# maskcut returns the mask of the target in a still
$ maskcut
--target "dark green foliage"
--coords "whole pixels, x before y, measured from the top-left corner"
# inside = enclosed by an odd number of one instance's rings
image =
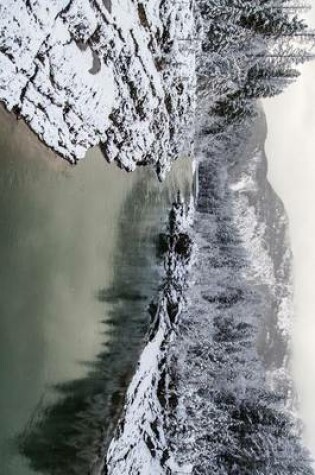
[[[239,23],[241,27],[250,29],[256,33],[264,36],[278,38],[284,35],[293,36],[306,30],[307,27],[304,21],[295,16],[291,18],[280,10],[276,11],[270,7],[270,9],[262,7],[251,11],[247,14],[245,13],[240,16]]]
[[[87,364],[87,373],[85,377],[55,386],[58,399],[52,406],[40,408],[18,440],[20,452],[27,458],[32,469],[42,474],[57,475],[86,475],[94,472],[93,464],[101,462],[121,412],[126,391],[141,351],[141,342],[144,338],[150,318],[154,317],[156,310],[154,302],[146,309],[158,280],[158,269],[153,265],[150,256],[154,251],[154,242],[144,237],[142,224],[145,219],[159,209],[158,192],[149,180],[140,179],[132,190],[121,213],[119,225],[119,239],[115,256],[114,274],[112,283],[109,287],[96,291],[95,299],[108,304],[104,320],[104,346],[94,362]],[[131,231],[130,222],[134,223]]]
[[[169,248],[169,236],[165,233],[161,233],[158,235],[156,247],[157,251],[157,257],[162,258],[164,257]]]
[[[268,65],[262,65],[256,64],[248,70],[246,81],[243,88],[244,94],[245,97],[251,99],[269,97],[276,95],[282,92],[283,88],[288,85],[299,76],[300,73],[296,70],[291,68],[272,67]]]
[[[225,119],[225,124],[227,125],[232,123],[239,122],[252,114],[253,110],[253,106],[242,93],[241,91],[237,92],[238,93],[228,95],[223,99],[218,100],[211,111],[217,116]]]
[[[197,0],[203,27],[202,45],[199,60],[200,81],[198,86],[202,94],[211,84],[214,95],[210,98],[209,111],[213,124],[207,128],[211,135],[221,134],[226,126],[243,122],[253,116],[253,104],[257,99],[271,97],[279,94],[298,77],[299,73],[294,66],[314,58],[310,51],[315,42],[315,35],[297,14],[305,8],[285,0],[229,0],[215,1]]]
[[[180,255],[184,257],[189,257],[191,253],[192,243],[190,236],[188,234],[180,233],[177,237],[177,239],[174,248],[175,253]]]

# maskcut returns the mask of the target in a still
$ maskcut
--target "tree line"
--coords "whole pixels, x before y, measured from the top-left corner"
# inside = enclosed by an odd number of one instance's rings
[[[220,132],[227,126],[252,115],[255,110],[255,103],[257,99],[272,97],[280,93],[300,75],[299,66],[307,61],[314,59],[315,31],[309,28],[302,16],[311,6],[305,2],[284,0],[197,0],[196,6],[199,17],[199,28],[197,32],[201,40],[197,69],[199,92],[202,109],[206,105],[214,123],[209,129],[210,134]],[[205,92],[207,100],[202,102]]]

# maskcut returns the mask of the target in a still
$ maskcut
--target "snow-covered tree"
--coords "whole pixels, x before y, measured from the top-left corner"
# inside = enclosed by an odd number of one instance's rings
[[[312,48],[315,44],[315,32],[309,28],[299,14],[309,8],[309,4],[302,1],[276,0],[196,0],[203,23],[203,32],[201,49],[198,55],[199,93],[204,94],[204,90],[211,88],[212,92],[208,105],[209,121],[213,123],[207,129],[219,134],[225,126],[234,122],[239,123],[252,115],[253,103],[258,98],[269,97],[279,94],[300,75],[295,67],[314,58]]]

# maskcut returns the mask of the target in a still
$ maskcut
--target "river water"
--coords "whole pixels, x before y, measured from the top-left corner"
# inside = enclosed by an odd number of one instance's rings
[[[155,241],[167,218],[167,211],[179,188],[185,195],[191,186],[191,167],[188,160],[179,161],[163,185],[158,182],[153,171],[144,169],[128,174],[106,163],[98,150],[91,151],[87,160],[72,168],[45,148],[22,123],[0,110],[0,285],[0,459],[1,473],[8,475],[30,475],[35,473],[68,474],[94,473],[91,467],[97,467],[122,402],[125,388],[141,350],[141,342],[147,326],[146,307],[157,288],[161,269],[156,254]]]

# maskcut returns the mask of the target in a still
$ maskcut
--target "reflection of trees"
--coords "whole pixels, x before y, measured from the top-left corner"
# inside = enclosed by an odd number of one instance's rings
[[[110,288],[98,290],[96,298],[106,303],[108,308],[104,321],[104,347],[93,363],[89,364],[89,370],[86,377],[55,386],[59,399],[55,404],[39,411],[19,439],[19,450],[28,458],[33,469],[45,473],[57,475],[86,474],[93,473],[93,466],[97,467],[106,448],[107,443],[119,416],[127,386],[132,374],[141,349],[140,343],[143,339],[147,326],[148,315],[145,309],[158,281],[158,267],[153,263],[155,251],[154,237],[158,234],[160,221],[168,218],[163,209],[170,203],[172,191],[170,186],[155,185],[145,172],[141,176],[127,198],[120,217],[119,224],[118,242],[114,258],[114,277]]]

